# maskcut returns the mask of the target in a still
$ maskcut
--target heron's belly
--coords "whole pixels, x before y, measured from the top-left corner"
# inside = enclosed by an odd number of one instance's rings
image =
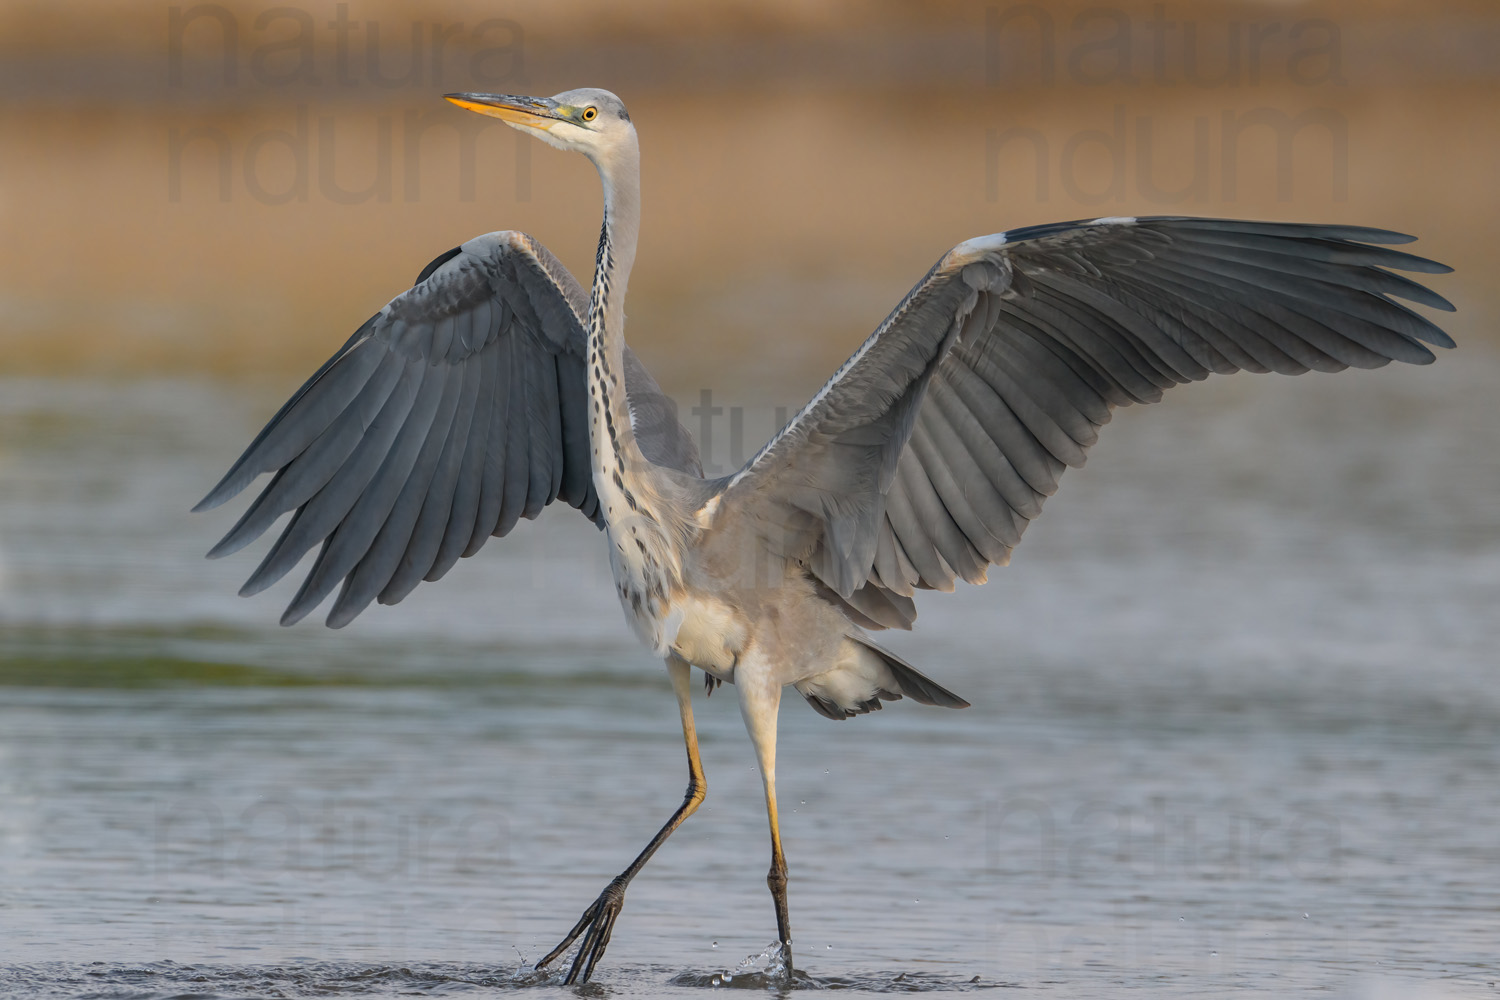
[[[743,616],[727,604],[715,598],[678,592],[673,598],[666,624],[670,647],[679,657],[725,680],[730,680],[740,652],[745,648],[748,628]]]
[[[743,616],[717,596],[684,586],[678,558],[668,538],[654,521],[642,517],[609,527],[612,565],[617,591],[628,621],[642,642],[664,657],[670,652],[726,680],[731,675],[739,654],[746,646],[748,628]]]

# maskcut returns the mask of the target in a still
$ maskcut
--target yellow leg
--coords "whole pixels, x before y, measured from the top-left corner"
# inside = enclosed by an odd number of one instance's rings
[[[587,932],[564,983],[587,982],[608,945],[613,926],[623,905],[624,893],[630,882],[678,826],[696,811],[706,796],[706,780],[701,763],[691,704],[690,665],[673,654],[666,662],[678,703],[690,773],[690,782],[682,804],[630,865],[608,885],[596,901],[588,908],[563,941],[535,965],[537,969],[544,968],[566,950],[581,933]]]
[[[788,871],[780,840],[777,807],[774,785],[774,776],[768,776],[765,783],[772,849],[772,857],[767,879],[776,912],[779,939],[783,949],[785,964],[789,973],[792,969],[791,940],[787,894]]]
[[[781,689],[774,681],[755,677],[750,671],[739,671],[737,677],[742,714],[756,751],[763,781],[771,837],[772,857],[767,879],[776,912],[779,939],[787,972],[792,972],[791,938],[787,897],[788,872],[780,838],[775,781],[777,719]]]

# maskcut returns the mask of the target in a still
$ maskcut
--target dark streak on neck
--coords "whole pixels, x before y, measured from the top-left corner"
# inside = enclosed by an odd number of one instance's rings
[[[639,505],[632,492],[624,486],[624,456],[614,418],[614,390],[619,385],[613,373],[605,343],[607,332],[604,313],[611,289],[613,258],[608,207],[606,205],[596,257],[596,269],[589,310],[588,351],[589,378],[592,386],[597,386],[597,396],[591,391],[591,399],[601,409],[615,467],[612,474],[612,481],[623,494],[625,501],[632,511],[639,511]]]

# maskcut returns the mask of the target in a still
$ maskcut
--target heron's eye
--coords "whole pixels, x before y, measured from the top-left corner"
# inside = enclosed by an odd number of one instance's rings
[[[583,121],[588,122],[594,120],[597,116],[597,108],[590,106],[584,110],[581,116]]]

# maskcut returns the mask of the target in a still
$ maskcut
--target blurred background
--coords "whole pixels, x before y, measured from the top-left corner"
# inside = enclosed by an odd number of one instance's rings
[[[738,465],[822,381],[945,250],[961,239],[1024,225],[1105,215],[1183,214],[1363,224],[1420,235],[1415,250],[1458,269],[1429,282],[1459,310],[1439,319],[1461,345],[1430,368],[1205,382],[1144,413],[1125,411],[989,586],[923,602],[918,631],[890,643],[976,704],[957,716],[905,706],[837,728],[787,703],[781,779],[793,876],[793,916],[814,972],[876,990],[902,972],[939,989],[967,982],[1181,991],[1252,986],[1282,995],[1492,995],[1500,877],[1495,591],[1500,582],[1494,219],[1500,206],[1500,9],[1487,0],[1036,3],[373,2],[120,4],[74,0],[0,7],[0,796],[0,990],[71,996],[88,960],[105,986],[151,991],[191,966],[230,993],[357,988],[474,985],[546,950],[674,805],[681,751],[662,673],[622,626],[597,540],[572,511],[551,511],[395,609],[374,608],[344,632],[274,626],[293,579],[251,602],[233,596],[259,556],[201,560],[238,510],[186,515],[287,393],[437,254],[483,231],[525,229],[588,281],[601,208],[591,166],[439,100],[453,90],[547,95],[586,84],[621,94],[641,134],[645,217],[630,299],[629,341],[676,399],[712,467]],[[609,956],[615,990],[653,997],[735,964],[770,941],[758,783],[729,690],[702,709],[711,803],[640,880]]]
[[[4,365],[12,372],[301,372],[409,281],[429,258],[479,232],[515,227],[538,235],[580,275],[590,272],[599,208],[590,166],[439,101],[443,91],[553,93],[587,83],[622,94],[642,134],[646,216],[632,298],[632,341],[673,386],[704,387],[731,366],[739,379],[774,380],[805,364],[820,379],[945,249],[962,238],[1032,223],[1109,214],[1178,213],[1351,222],[1419,233],[1423,251],[1460,269],[1443,290],[1473,316],[1496,303],[1485,276],[1496,204],[1496,12],[1490,3],[1288,2],[1081,5],[780,3],[703,5],[657,0],[623,9],[574,2],[134,5],[8,3],[4,11]]]

